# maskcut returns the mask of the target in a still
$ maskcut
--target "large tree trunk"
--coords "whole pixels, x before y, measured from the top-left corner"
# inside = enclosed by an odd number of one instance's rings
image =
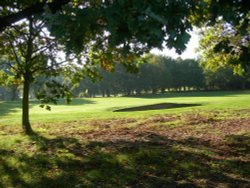
[[[22,123],[23,131],[27,134],[31,134],[33,132],[29,121],[29,94],[30,84],[29,80],[25,78],[23,87],[23,91],[22,108]]]
[[[29,119],[29,95],[31,80],[32,76],[30,70],[30,65],[32,61],[33,39],[34,34],[33,31],[33,20],[32,16],[30,17],[29,18],[29,37],[27,45],[27,52],[25,64],[25,72],[23,76],[24,78],[23,92],[22,109],[22,125],[23,129],[26,134],[32,134],[33,132],[32,128],[31,127]]]

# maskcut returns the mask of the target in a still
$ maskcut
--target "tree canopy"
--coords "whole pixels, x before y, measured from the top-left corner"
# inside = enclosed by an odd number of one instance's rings
[[[235,54],[235,48],[231,46],[236,44],[239,51],[236,56],[238,61],[234,61],[245,70],[249,64],[249,14],[250,6],[247,0],[235,0],[231,1],[223,0],[129,0],[36,0],[32,1],[24,0],[11,1],[7,0],[2,0],[0,4],[0,39],[2,43],[0,54],[9,67],[8,68],[15,78],[20,79],[23,84],[23,115],[23,124],[29,125],[28,110],[29,86],[39,75],[55,76],[58,71],[65,72],[73,79],[80,80],[82,76],[88,75],[94,79],[97,75],[97,67],[101,66],[105,70],[113,71],[117,63],[121,63],[130,71],[135,71],[137,67],[136,59],[143,54],[148,52],[153,48],[164,48],[163,43],[169,48],[174,48],[178,54],[183,52],[190,37],[189,31],[191,31],[194,25],[199,27],[214,26],[221,22],[234,30],[237,36],[232,39],[226,34],[219,38],[213,46],[213,52],[222,52],[228,54]],[[54,101],[53,97],[62,97],[67,96],[66,88],[53,81],[48,86],[51,92],[40,92],[39,98],[46,102]],[[56,57],[56,51],[64,51],[68,65],[63,67]],[[240,42],[243,38],[245,42]]]
[[[250,28],[248,25],[248,30],[244,32],[240,32],[237,27],[234,27],[230,24],[224,21],[221,21],[212,27],[208,27],[204,29],[200,32],[201,36],[199,50],[201,53],[201,61],[205,67],[212,69],[218,69],[229,65],[234,68],[234,72],[239,74],[243,74],[247,75],[250,65]]]
[[[66,47],[68,54],[75,53],[84,55],[88,54],[87,62],[95,64],[98,63],[107,69],[112,69],[113,64],[109,62],[117,61],[123,55],[127,61],[123,61],[124,64],[131,68],[131,62],[127,56],[128,52],[132,54],[148,52],[152,47],[163,48],[162,43],[165,42],[167,48],[175,48],[179,54],[183,51],[190,37],[188,31],[192,30],[193,25],[200,26],[208,25],[212,26],[223,20],[228,25],[233,28],[238,39],[243,38],[249,42],[249,14],[250,6],[247,0],[235,0],[231,1],[223,0],[159,0],[155,1],[135,0],[57,0],[14,1],[3,0],[0,5],[1,10],[0,17],[0,32],[4,30],[15,23],[34,15],[42,17],[46,19],[47,27],[52,34],[62,44]],[[227,38],[231,36],[224,36],[216,43],[214,52],[228,51],[226,53],[232,53],[236,51],[231,47],[236,43]],[[249,46],[239,42],[236,44],[241,47],[241,52],[238,57],[242,68],[246,69],[249,61]]]
[[[153,47],[162,48],[163,40],[168,48],[175,48],[179,54],[185,49],[185,45],[188,41],[190,37],[187,31],[192,30],[193,25],[203,26],[204,25],[215,25],[220,19],[232,26],[237,34],[241,36],[248,36],[249,26],[249,14],[250,6],[247,0],[236,0],[232,1],[220,0],[160,0],[154,1],[132,0],[64,0],[46,0],[24,1],[19,0],[14,2],[7,0],[3,0],[0,6],[1,10],[0,17],[0,31],[4,31],[8,27],[19,21],[34,15],[38,15],[46,18],[47,27],[60,43],[65,45],[68,53],[86,54],[91,55],[88,62],[100,63],[105,67],[110,69],[110,59],[117,60],[121,55],[130,52],[134,54],[146,52]],[[217,43],[215,50],[230,48],[231,44],[225,38]],[[242,65],[247,63],[248,50],[244,49],[244,44],[241,44],[242,50],[242,54],[240,58],[245,62]],[[131,66],[129,60],[127,66]]]

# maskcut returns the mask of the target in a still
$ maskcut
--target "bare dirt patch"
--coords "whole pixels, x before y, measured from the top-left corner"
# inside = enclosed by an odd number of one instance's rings
[[[98,141],[102,142],[109,141],[126,140],[133,141],[150,140],[157,135],[160,137],[164,137],[172,140],[176,140],[192,138],[197,138],[214,143],[222,142],[226,136],[230,135],[234,135],[246,133],[250,132],[250,118],[234,119],[216,119],[209,116],[205,117],[201,115],[193,114],[193,117],[187,117],[187,115],[179,116],[181,115],[160,115],[144,119],[140,121],[133,119],[110,120],[94,121],[92,122],[94,126],[98,126],[100,128],[98,130],[82,133],[82,137],[86,140],[91,141]],[[164,123],[169,122],[173,122],[175,121],[179,121],[178,125],[172,127],[163,125]],[[136,124],[132,127],[126,126],[130,123]]]
[[[130,118],[84,121],[75,121],[56,124],[39,124],[34,126],[39,134],[31,136],[23,142],[21,139],[9,148],[0,149],[0,160],[3,167],[7,169],[6,173],[13,172],[13,182],[22,187],[119,187],[123,188],[166,187],[209,187],[213,188],[250,187],[250,118],[243,112],[236,112],[243,116],[233,115],[229,118],[223,116],[218,112],[195,112],[187,114],[162,114],[146,118],[136,119]],[[27,186],[21,175],[28,172],[33,172],[29,175],[33,177],[35,172],[37,183]],[[8,131],[12,128],[0,127],[6,139],[8,134],[16,135],[17,133]],[[13,156],[22,164],[9,166]]]
[[[195,117],[186,117],[187,113],[185,116],[172,115],[160,115],[153,117],[147,118],[142,121],[138,122],[137,126],[132,127],[120,126],[114,126],[110,125],[111,129],[106,127],[97,131],[82,134],[83,139],[88,143],[87,147],[91,150],[97,147],[113,153],[132,153],[139,156],[137,163],[137,168],[141,170],[137,173],[142,176],[137,177],[137,182],[139,186],[142,182],[147,185],[151,185],[148,181],[155,185],[158,183],[159,186],[166,185],[174,187],[182,187],[182,184],[187,187],[243,187],[250,187],[250,181],[249,171],[250,163],[250,118],[224,119],[211,119],[212,114],[206,116],[199,114],[193,114]],[[160,130],[155,127],[170,121],[179,121],[179,125],[175,127],[161,126]],[[167,170],[163,167],[165,159]],[[98,122],[98,124],[105,124],[105,122]],[[166,177],[170,179],[169,183]],[[175,179],[172,182],[171,178]]]

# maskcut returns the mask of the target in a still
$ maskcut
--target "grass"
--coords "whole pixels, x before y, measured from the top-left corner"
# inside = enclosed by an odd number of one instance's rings
[[[29,136],[22,134],[20,123],[20,103],[14,102],[0,102],[1,117],[0,136],[0,187],[39,187],[43,188],[58,187],[71,187],[75,188],[88,187],[153,187],[250,187],[250,92],[245,92],[208,92],[158,95],[154,96],[150,95],[141,97],[81,99],[74,100],[68,107],[62,103],[57,106],[53,106],[51,112],[40,109],[37,102],[33,101],[31,105],[31,115],[33,126],[36,134]],[[118,109],[157,104],[162,103],[201,104],[201,106],[141,111],[137,112],[112,112]]]
[[[36,101],[31,101],[30,108],[30,118],[32,124],[40,122],[61,122],[77,120],[94,119],[105,119],[109,118],[134,117],[140,118],[163,113],[181,113],[196,110],[224,110],[230,109],[234,110],[241,109],[250,108],[250,91],[243,92],[202,92],[196,93],[194,92],[181,94],[177,93],[161,95],[148,95],[140,97],[99,98],[87,99],[74,99],[72,103],[68,105],[63,103],[62,101],[57,105],[51,105],[53,110],[48,111],[39,107],[39,103]],[[16,124],[21,122],[21,102],[0,102],[0,124]],[[115,110],[146,105],[158,104],[160,103],[174,103],[195,104],[202,105],[192,107],[178,108],[161,110],[139,111],[135,113],[133,112],[112,112]]]

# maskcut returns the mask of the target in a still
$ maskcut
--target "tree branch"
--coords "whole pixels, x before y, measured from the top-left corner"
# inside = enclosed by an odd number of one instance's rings
[[[10,61],[6,62],[1,62],[3,66],[4,65],[8,66],[8,67],[13,69],[13,70],[17,71],[17,69],[12,65]]]
[[[14,56],[17,63],[20,64],[21,64],[21,63],[16,52],[14,45],[13,45],[11,40],[9,40],[9,43]]]
[[[52,13],[54,13],[61,9],[63,5],[69,4],[70,0],[54,0],[54,1],[50,3],[42,2],[37,3],[30,6],[16,13],[11,14],[6,16],[0,17],[0,33],[4,31],[6,27],[11,26],[12,24],[17,22],[25,18],[27,18],[33,15],[40,14],[41,14],[45,11],[44,8],[45,5],[49,5],[48,6]]]

